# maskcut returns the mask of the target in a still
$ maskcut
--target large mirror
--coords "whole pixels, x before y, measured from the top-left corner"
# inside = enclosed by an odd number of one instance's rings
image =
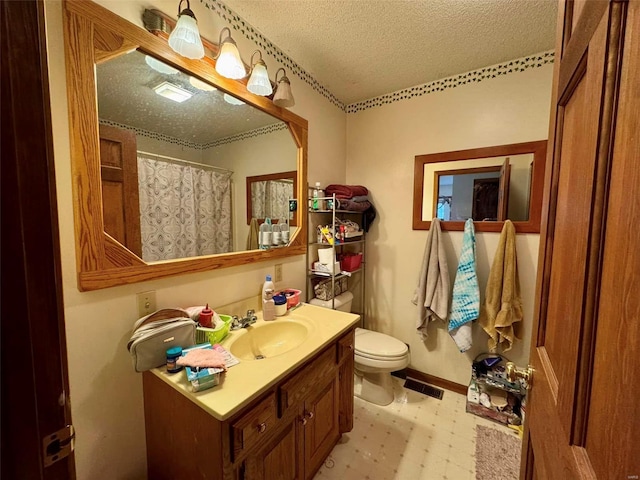
[[[443,230],[462,230],[466,219],[473,219],[477,231],[500,231],[505,219],[513,221],[517,232],[539,232],[542,189],[547,141],[540,141],[418,156],[415,156],[413,222],[414,229],[428,229],[433,218],[440,218]]]
[[[306,173],[307,121],[263,98],[250,94],[243,83],[218,77],[209,58],[198,61],[187,60],[174,53],[162,38],[155,37],[92,2],[66,2],[66,45],[73,166],[77,181],[74,185],[79,284],[81,291],[196,271],[202,271],[303,253],[306,245],[305,217],[300,210],[289,212],[289,199],[304,199],[302,186]],[[280,224],[287,224],[290,242],[265,250],[247,251],[250,226],[246,220],[250,197],[246,179],[283,173],[287,174],[286,200],[282,195],[270,205],[276,212],[287,212],[278,218]],[[86,45],[94,45],[93,56],[86,55]]]

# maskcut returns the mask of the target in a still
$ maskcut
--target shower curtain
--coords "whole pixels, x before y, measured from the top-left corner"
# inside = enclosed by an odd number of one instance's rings
[[[231,205],[230,172],[223,172],[200,168],[193,166],[176,164],[138,155],[138,174],[142,247],[143,261],[155,261],[222,253],[232,251]]]
[[[293,197],[293,183],[291,182],[276,180],[266,180],[268,181],[254,182],[251,187],[252,217],[258,219],[268,218],[275,219],[289,219],[289,211],[288,200]]]

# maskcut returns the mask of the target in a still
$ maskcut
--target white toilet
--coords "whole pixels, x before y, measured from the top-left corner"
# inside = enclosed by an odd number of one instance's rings
[[[409,353],[407,345],[394,337],[365,329],[357,328],[355,334],[355,386],[354,391],[355,395],[372,403],[385,406],[392,403],[394,399],[393,387],[391,372],[405,369],[409,364]]]
[[[354,391],[355,395],[372,403],[384,406],[393,402],[394,398],[391,372],[401,370],[407,367],[409,363],[409,353],[407,345],[391,336],[360,328],[356,328],[355,337],[355,384]],[[348,291],[334,298],[333,306],[340,311],[350,312],[354,294]],[[320,306],[332,308],[332,300],[324,301],[314,298],[309,303]]]

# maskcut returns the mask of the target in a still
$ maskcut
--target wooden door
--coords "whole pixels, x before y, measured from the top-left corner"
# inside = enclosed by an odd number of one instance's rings
[[[510,176],[510,166],[509,157],[507,157],[503,163],[500,170],[499,184],[497,217],[498,221],[505,221],[508,217],[508,202],[509,198]]]
[[[44,2],[32,1],[0,2],[0,23],[1,119],[2,195],[1,208],[2,228],[1,254],[2,258],[0,315],[1,411],[1,447],[0,478],[5,479],[63,480],[76,478],[73,450],[67,457],[52,445],[45,447],[44,441],[71,423],[60,252],[54,166],[46,47]]]
[[[136,136],[134,132],[100,124],[100,151],[104,228],[106,232],[136,255],[142,258],[140,224],[139,195],[137,165]]]
[[[553,479],[628,479],[640,477],[640,458],[637,435],[640,426],[638,373],[640,369],[640,233],[640,167],[638,163],[640,148],[639,96],[640,72],[640,1],[628,2],[569,2],[561,4],[554,81],[554,103],[550,129],[551,167],[547,170],[536,300],[534,336],[532,341],[531,358],[534,369],[533,386],[528,399],[529,420],[526,426],[522,478]]]
[[[305,478],[309,479],[316,472],[339,438],[339,392],[338,377],[334,376],[319,393],[305,402],[305,410],[303,414],[307,421],[304,426],[305,444],[304,466]]]

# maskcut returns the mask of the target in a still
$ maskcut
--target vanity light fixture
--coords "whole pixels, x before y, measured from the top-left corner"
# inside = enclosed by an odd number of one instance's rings
[[[190,8],[189,0],[180,0],[178,11],[178,20],[168,39],[169,46],[177,53],[187,58],[194,59],[200,59],[204,57],[204,48],[200,36],[195,16],[193,12]],[[187,8],[180,11],[183,1],[187,2]]]
[[[235,106],[244,105],[246,103],[238,99],[237,98],[225,93],[223,96],[224,101],[232,105],[237,105]]]
[[[219,47],[220,49],[216,61],[215,70],[224,77],[232,79],[240,79],[245,77],[247,73],[244,64],[241,59],[237,46],[234,40],[232,39],[230,29],[226,27],[220,32],[219,43]],[[227,32],[227,36],[223,40],[222,36],[225,31]]]
[[[200,90],[208,92],[217,90],[215,87],[195,77],[191,76],[190,75],[189,80],[190,84],[194,87]]]
[[[252,93],[262,96],[268,96],[272,94],[273,90],[268,74],[265,62],[263,61],[261,51],[257,50],[252,54],[251,61],[252,68],[251,75],[247,84],[247,89]],[[253,58],[257,53],[259,56],[258,60],[254,63]]]
[[[157,94],[176,102],[181,103],[187,100],[193,96],[192,93],[170,82],[164,81],[152,89],[157,93]]]
[[[277,84],[276,91],[273,98],[273,103],[278,106],[283,107],[291,107],[295,105],[295,101],[292,94],[290,82],[286,75],[284,68],[280,68],[276,73],[275,79]],[[278,75],[282,70],[283,74],[279,81],[278,79]]]
[[[145,61],[148,66],[154,70],[160,73],[173,75],[174,74],[178,74],[179,70],[166,64],[163,62],[149,55],[145,55]]]

